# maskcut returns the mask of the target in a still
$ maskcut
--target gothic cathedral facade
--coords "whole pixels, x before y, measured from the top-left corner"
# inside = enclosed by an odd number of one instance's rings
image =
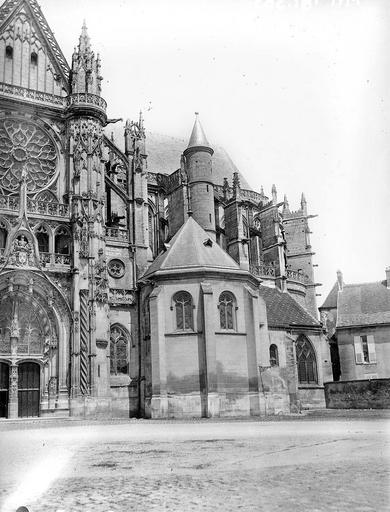
[[[194,417],[257,415],[296,411],[301,407],[324,406],[323,382],[331,379],[329,348],[318,318],[307,207],[304,195],[299,209],[291,212],[286,197],[279,203],[275,186],[270,197],[241,185],[243,179],[209,144],[197,115],[189,143],[177,153],[177,165],[166,172],[151,164],[143,118],[126,122],[120,143],[105,134],[115,120],[107,119],[106,104],[101,91],[101,61],[92,50],[85,23],[69,66],[36,0],[5,0],[0,8],[0,416],[9,418],[39,416],[120,417]]]

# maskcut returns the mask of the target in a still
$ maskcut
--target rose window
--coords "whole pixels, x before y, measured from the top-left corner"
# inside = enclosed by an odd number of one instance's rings
[[[18,191],[23,174],[26,178],[27,192],[32,193],[48,186],[53,180],[56,173],[57,155],[55,146],[47,134],[41,129],[31,122],[17,119],[6,119],[0,121],[0,183],[2,188],[7,191],[12,193]]]
[[[121,260],[117,259],[112,259],[108,264],[108,271],[111,276],[115,278],[120,278],[124,275],[125,271],[125,266],[123,262]]]

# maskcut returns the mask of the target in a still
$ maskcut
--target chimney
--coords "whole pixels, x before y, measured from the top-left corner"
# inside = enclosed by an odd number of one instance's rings
[[[390,289],[390,267],[387,267],[385,273],[386,271],[386,284],[388,289]]]
[[[341,271],[339,270],[337,271],[337,275],[338,287],[339,291],[342,291],[343,289],[343,275]]]

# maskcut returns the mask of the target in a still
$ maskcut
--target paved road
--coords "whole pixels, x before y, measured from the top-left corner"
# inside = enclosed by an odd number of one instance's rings
[[[30,512],[51,511],[82,512],[137,511],[244,511],[377,512],[390,510],[389,482],[389,420],[378,418],[364,419],[327,418],[327,421],[307,419],[303,421],[231,421],[180,423],[135,421],[106,424],[65,422],[39,428],[35,425],[2,424],[0,430],[0,512],[14,512],[19,505],[28,505]]]

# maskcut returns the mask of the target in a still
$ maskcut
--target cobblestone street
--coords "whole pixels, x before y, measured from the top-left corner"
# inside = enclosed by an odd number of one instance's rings
[[[360,512],[389,510],[389,419],[378,417],[356,417],[351,420],[337,416],[332,418],[276,421],[230,421],[154,422],[139,420],[104,423],[68,421],[58,422],[0,423],[1,470],[0,479],[0,496],[1,512],[14,512],[19,505],[28,506],[30,512],[51,511],[139,511],[160,510],[183,511],[338,511]]]

